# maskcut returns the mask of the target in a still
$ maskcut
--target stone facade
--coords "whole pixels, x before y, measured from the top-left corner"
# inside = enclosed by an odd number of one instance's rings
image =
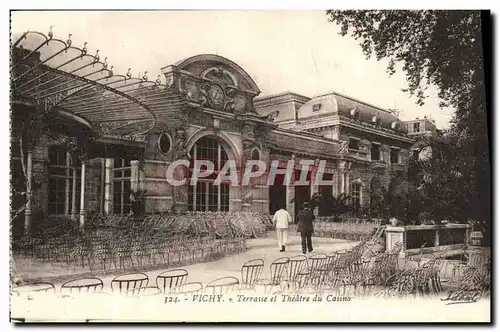
[[[248,73],[232,61],[215,55],[198,55],[162,69],[168,90],[164,93],[170,104],[155,110],[158,121],[157,126],[138,142],[116,138],[105,140],[101,137],[93,142],[95,146],[86,164],[85,179],[85,213],[113,212],[113,196],[115,192],[112,169],[106,168],[106,158],[126,157],[131,161],[129,190],[145,189],[145,208],[147,213],[163,213],[175,209],[188,210],[190,195],[196,195],[187,186],[173,187],[166,179],[167,168],[176,160],[194,158],[191,152],[196,143],[207,137],[213,139],[230,160],[235,160],[240,168],[246,161],[256,157],[269,165],[272,160],[286,161],[291,160],[326,160],[326,175],[332,179],[331,194],[349,193],[352,183],[361,183],[361,205],[366,208],[370,203],[369,191],[371,179],[376,175],[380,177],[382,185],[387,187],[394,172],[405,172],[410,148],[414,141],[406,135],[397,118],[389,112],[350,98],[333,93],[313,98],[290,93],[258,98],[260,91]],[[241,209],[269,213],[274,201],[282,201],[293,216],[297,208],[296,197],[311,196],[320,189],[316,186],[273,188],[267,185],[267,173],[246,186],[233,186],[229,188],[229,211]],[[43,139],[34,150],[33,172],[35,177],[45,179],[41,188],[35,196],[32,204],[46,211],[51,190],[48,179],[49,141]],[[372,160],[372,144],[380,145],[380,160]],[[391,149],[398,149],[397,162],[391,164]],[[161,149],[159,145],[161,138],[168,146]],[[353,149],[352,140],[357,140],[357,145]],[[207,197],[212,193],[207,189]]]

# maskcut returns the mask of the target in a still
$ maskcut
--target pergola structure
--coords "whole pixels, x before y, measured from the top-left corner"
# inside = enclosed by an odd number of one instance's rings
[[[79,219],[82,227],[85,221],[85,165],[88,158],[101,157],[113,157],[111,149],[106,148],[112,146],[118,151],[124,147],[134,150],[139,157],[144,145],[144,135],[152,131],[161,119],[167,121],[176,117],[185,101],[185,97],[170,86],[161,83],[160,76],[154,81],[148,80],[147,71],[140,77],[133,77],[130,68],[124,76],[115,73],[113,67],[108,64],[106,57],[101,57],[98,49],[95,55],[87,54],[87,42],[81,47],[74,46],[70,35],[66,41],[53,37],[52,27],[47,34],[35,31],[24,32],[19,38],[12,40],[11,51],[11,116],[12,122],[11,137],[19,146],[24,164],[26,201],[25,210],[25,232],[29,229],[31,214],[32,176],[32,155],[34,146],[40,135],[48,131],[55,132],[64,138],[61,143],[74,148],[81,163],[81,187]]]

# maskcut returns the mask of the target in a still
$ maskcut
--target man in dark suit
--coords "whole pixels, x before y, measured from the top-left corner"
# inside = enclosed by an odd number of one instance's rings
[[[302,208],[297,215],[296,219],[297,227],[297,231],[301,233],[301,238],[302,250],[303,254],[306,254],[306,248],[309,253],[313,251],[312,242],[311,238],[314,230],[313,227],[313,222],[315,217],[309,206],[309,202],[304,202]]]

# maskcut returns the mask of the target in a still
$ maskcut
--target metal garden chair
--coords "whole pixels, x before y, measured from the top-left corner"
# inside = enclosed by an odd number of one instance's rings
[[[212,294],[227,294],[237,290],[239,285],[239,281],[236,277],[228,276],[226,277],[222,277],[212,281],[208,283],[205,287],[205,292]]]
[[[159,288],[155,286],[146,286],[148,287],[143,287],[135,289],[130,290],[125,293],[126,296],[144,297],[151,296],[155,296],[162,295],[162,290]]]
[[[88,278],[81,278],[68,281],[62,284],[60,291],[62,293],[67,292],[74,293],[72,292],[85,293],[100,293],[103,288],[103,282],[101,279],[94,277]]]
[[[295,278],[297,274],[301,271],[302,271],[308,267],[308,263],[307,258],[305,255],[296,255],[298,256],[294,256],[289,259],[288,276],[288,280],[292,282],[295,281]]]
[[[175,288],[183,284],[187,281],[188,276],[188,272],[184,269],[175,269],[171,270],[165,271],[159,274],[156,278],[156,283],[158,288],[162,290],[163,293],[169,293],[170,289]]]
[[[126,274],[115,277],[111,282],[111,287],[113,292],[126,293],[132,290],[135,290],[140,288],[147,287],[149,282],[149,278],[146,274],[142,273],[133,273],[131,274]]]
[[[246,262],[241,268],[241,284],[244,288],[249,289],[253,288],[256,281],[258,281],[262,274],[264,266],[264,261],[261,259],[256,259]]]
[[[179,295],[196,294],[201,293],[203,290],[203,284],[199,282],[190,282],[181,285],[177,287],[171,289],[169,294],[174,295]]]
[[[14,287],[13,287],[12,291],[18,293],[18,294],[23,293],[34,293],[38,292],[55,293],[56,289],[54,285],[52,283],[44,282],[40,282],[36,283],[30,283],[21,285]]]

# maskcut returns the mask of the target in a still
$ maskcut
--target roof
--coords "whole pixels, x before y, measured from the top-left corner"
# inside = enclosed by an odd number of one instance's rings
[[[189,72],[196,73],[197,63],[211,63],[216,66],[224,65],[231,69],[241,77],[243,81],[237,79],[237,77],[233,76],[233,82],[235,79],[235,86],[241,88],[248,88],[256,95],[260,94],[260,91],[257,85],[253,79],[243,68],[233,61],[221,56],[213,54],[199,54],[179,61],[174,64],[177,70],[185,70]],[[169,66],[162,68],[163,71]],[[203,76],[203,73],[197,73],[202,76]]]
[[[340,148],[339,141],[327,139],[323,137],[304,132],[298,132],[281,128],[278,128],[270,133],[270,140],[272,143],[274,149],[288,151],[293,151],[294,153],[305,154],[312,156],[320,156],[334,158],[339,152]]]
[[[66,41],[54,38],[52,31],[47,34],[35,31],[28,31],[17,39],[13,39],[12,50],[12,72],[11,77],[12,95],[14,102],[32,103],[47,109],[51,109],[90,127],[96,136],[107,134],[147,134],[163,119],[175,116],[183,102],[179,95],[160,82],[160,78],[154,81],[149,80],[145,71],[142,77],[133,77],[130,68],[125,76],[115,73],[105,57],[100,56],[99,51],[94,55],[87,54],[87,42],[81,47],[74,46],[70,36]]]
[[[335,92],[330,93],[315,97],[301,107],[298,112],[298,119],[304,119],[324,114],[337,114],[343,116],[351,117],[355,114],[353,110],[357,113],[361,122],[373,123],[378,120],[381,126],[390,129],[392,124],[400,121],[399,119],[389,111],[349,97],[340,94]]]

